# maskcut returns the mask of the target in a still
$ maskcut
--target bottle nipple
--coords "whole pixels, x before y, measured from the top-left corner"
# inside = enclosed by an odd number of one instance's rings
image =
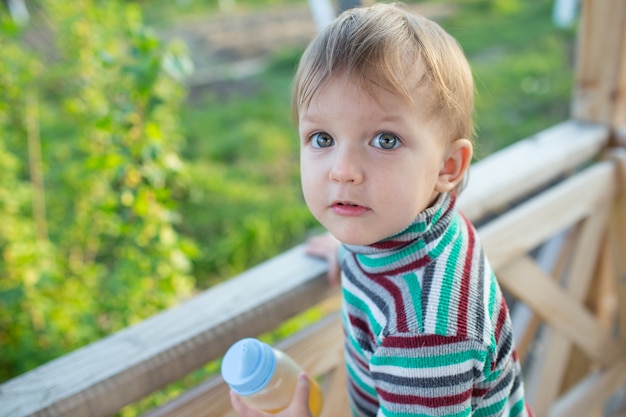
[[[223,360],[221,370],[223,378],[233,391],[240,395],[251,395],[263,389],[271,379],[275,371],[276,365],[276,359],[272,349],[270,346],[253,338],[247,338],[240,340],[232,345],[226,353]]]

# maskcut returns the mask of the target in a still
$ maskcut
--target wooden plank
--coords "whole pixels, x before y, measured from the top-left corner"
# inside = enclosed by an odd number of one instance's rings
[[[601,326],[593,315],[581,305],[580,300],[566,291],[553,281],[551,277],[538,267],[534,261],[527,257],[520,257],[497,271],[498,279],[506,289],[518,298],[526,303],[551,326],[581,347],[585,353],[603,365],[610,365],[626,353],[626,344],[616,342],[608,331]],[[540,388],[545,390],[545,385]]]
[[[626,147],[626,125],[622,125],[615,129],[613,141],[615,146],[624,147]]]
[[[600,249],[599,259],[592,289],[589,294],[588,306],[605,329],[612,330],[615,324],[618,302],[616,291],[616,279],[617,275],[614,267],[608,230],[606,235],[602,242],[602,246]]]
[[[614,163],[606,161],[596,164],[513,209],[478,229],[483,246],[493,267],[497,270],[513,259],[526,253],[559,232],[587,217],[599,208],[608,205],[612,200],[615,188]]]
[[[599,253],[605,233],[611,207],[610,201],[607,205],[597,207],[594,214],[587,219],[582,225],[573,251],[572,258],[565,284],[568,292],[574,297],[582,302],[584,302],[588,293],[594,270],[598,264]]]
[[[572,231],[568,230],[550,238],[543,246],[541,250],[535,258],[538,265],[543,271],[549,271],[550,276],[554,281],[559,279],[555,277],[561,277],[565,270],[566,264],[566,255],[570,253],[573,242]],[[519,304],[523,304],[525,310],[528,310],[531,316],[523,332],[514,333],[514,337],[516,338],[518,355],[523,364],[532,346],[537,343],[542,320],[536,313],[522,302],[516,304],[511,317],[515,330],[517,326],[516,321],[519,318],[517,313]],[[550,330],[544,328],[544,332]]]
[[[539,331],[541,327],[542,321],[540,317],[535,312],[531,311],[531,313],[523,333],[518,337],[516,337],[516,349],[518,353],[519,359],[523,366],[530,353]],[[516,321],[517,317],[512,317],[511,319],[514,324]]]
[[[561,392],[559,388],[568,375],[570,366],[574,356],[580,352],[553,327],[545,326],[539,338],[535,340],[535,349],[542,353],[526,368],[527,380],[527,397],[532,405],[543,402],[545,411],[546,396],[541,389],[547,378],[556,386],[548,392],[553,399],[556,392]],[[576,242],[580,235],[580,226],[568,228],[566,240],[561,252],[557,258],[554,270],[550,274],[552,279],[556,282],[560,282],[562,278],[566,276],[567,269],[570,263]]]
[[[608,233],[605,233],[600,244],[598,259],[590,288],[587,292],[587,299],[585,304],[600,326],[609,334],[613,335],[616,315],[616,299],[613,285],[615,276],[610,257],[609,242],[607,238]],[[579,347],[573,346],[572,351],[561,386],[561,393],[569,391],[592,371],[598,369],[598,363],[589,358]],[[600,409],[593,413],[592,417],[601,417],[606,414]]]
[[[599,361],[610,360],[618,356],[624,348],[616,345],[614,355],[600,349],[594,352],[590,345],[583,345],[593,336],[592,329],[600,330],[598,324],[588,312],[582,309],[597,260],[598,255],[608,216],[610,205],[603,205],[594,210],[594,215],[584,221],[576,237],[576,241],[565,281],[568,299],[559,299],[558,294],[551,293],[552,301],[557,308],[564,308],[562,303],[567,303],[570,309],[577,308],[587,315],[587,321],[569,311],[566,317],[577,320],[569,322],[570,337],[576,340],[586,354]],[[545,415],[549,407],[561,392],[561,387],[569,370],[568,365],[570,358],[576,351],[562,333],[548,333],[543,343],[542,355],[529,383],[528,396],[537,415]],[[540,294],[535,293],[534,297],[540,297],[550,293],[545,286],[541,287],[535,283],[535,290],[545,291]],[[558,288],[549,275],[543,273],[544,284]],[[608,334],[604,340],[598,339],[606,348],[610,348],[611,339]],[[529,280],[528,274],[536,274],[540,269],[535,266],[535,272],[526,271],[527,275],[518,275],[518,279],[523,278]],[[542,315],[548,321],[557,317],[553,311],[549,316]],[[559,332],[563,332],[564,322],[554,328]],[[537,274],[531,278],[537,278]],[[535,306],[535,312],[539,312]]]
[[[339,367],[343,368],[343,341],[340,316],[337,312],[329,315],[319,322],[278,344],[277,347],[283,350],[302,366],[305,371],[313,376],[324,375]],[[200,384],[168,403],[147,413],[144,417],[212,417],[225,416],[232,412],[228,393],[229,389],[222,379],[218,376]]]
[[[558,395],[562,395],[586,377],[593,370],[597,369],[597,366],[576,344],[571,344],[570,351],[560,383],[557,384],[558,390]],[[596,410],[588,417],[599,417]],[[551,400],[550,405],[551,407],[558,398],[556,397]]]
[[[458,206],[473,222],[488,215],[500,212],[508,208],[511,203],[587,162],[600,152],[608,142],[608,127],[573,121],[566,121],[507,147],[485,158],[471,166],[468,187],[460,194]]]
[[[608,368],[601,370],[595,372],[582,381],[555,402],[550,409],[547,415],[550,417],[587,417],[596,409],[604,404],[613,394],[619,386],[623,385],[626,381],[626,358],[622,358]]]
[[[618,148],[611,151],[608,155],[609,158],[615,161],[617,165],[616,174],[616,178],[618,186],[618,194],[614,202],[611,221],[612,226],[609,230],[610,234],[612,258],[616,277],[614,284],[618,301],[618,330],[621,337],[626,339],[626,234],[626,149],[622,148]]]
[[[325,402],[321,417],[351,416],[351,412],[347,395],[346,367],[342,364],[335,369],[330,375],[329,385],[325,391]]]
[[[306,330],[290,340],[288,345],[280,343],[277,346],[285,351],[311,375],[316,376],[324,375],[333,369],[339,366],[343,366],[343,336],[340,317],[340,313],[335,313],[329,318],[328,323],[318,329]]]
[[[612,359],[618,356],[623,349],[619,346],[612,346],[615,350],[614,356],[610,356],[610,352],[601,350],[594,352],[590,350],[590,345],[582,345],[588,341],[589,334],[585,332],[597,325],[594,318],[582,308],[597,260],[598,248],[600,247],[608,215],[609,205],[604,205],[595,209],[595,214],[585,221],[577,234],[576,241],[564,284],[567,289],[567,294],[570,300],[560,300],[554,293],[552,302],[559,308],[561,302],[568,302],[570,308],[578,308],[589,316],[586,323],[582,317],[577,317],[570,310],[569,317],[581,320],[581,322],[572,321],[569,336],[591,357],[599,361]],[[542,355],[528,385],[528,396],[535,411],[538,415],[545,415],[549,407],[558,396],[568,370],[567,366],[571,355],[575,353],[570,342],[561,332],[553,334],[548,332],[543,341]],[[598,339],[607,349],[611,348],[611,339],[608,335],[604,340]],[[545,284],[556,286],[549,276],[544,274]],[[538,277],[534,274],[533,277],[524,276],[525,280]],[[563,322],[556,330],[563,331]],[[548,318],[555,319],[554,312]],[[541,270],[535,267],[535,272]]]
[[[299,246],[201,294],[176,307],[31,371],[0,386],[0,417],[13,417],[37,415],[72,417],[89,415],[94,417],[112,415],[124,406],[142,398],[151,392],[177,380],[211,360],[218,358],[235,341],[242,337],[256,335],[274,328],[289,317],[325,299],[330,294],[325,275],[326,263],[304,255],[303,247]]]
[[[571,341],[557,331],[553,331],[547,331],[542,335],[540,353],[537,357],[536,361],[530,369],[526,369],[527,374],[525,388],[525,397],[536,416],[545,416],[548,408],[556,397],[560,386],[567,361],[570,355],[571,347]],[[546,371],[548,368],[550,372]]]
[[[626,3],[622,0],[583,0],[582,5],[582,17],[579,31],[574,93],[572,103],[572,113],[575,119],[602,123],[614,127],[624,124],[626,119]]]

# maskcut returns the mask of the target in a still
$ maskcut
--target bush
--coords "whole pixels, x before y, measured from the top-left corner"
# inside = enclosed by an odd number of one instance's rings
[[[187,66],[181,46],[165,46],[143,25],[138,8],[111,1],[56,2],[42,0],[36,16],[39,29],[47,21],[44,36],[18,28],[5,14],[0,15],[0,159],[2,163],[0,197],[0,251],[2,258],[0,265],[0,379],[10,378],[64,353],[149,316],[191,294],[194,285],[190,260],[196,245],[175,230],[180,219],[175,198],[187,188],[186,167],[178,152],[182,142],[177,116],[185,92],[177,80]]]

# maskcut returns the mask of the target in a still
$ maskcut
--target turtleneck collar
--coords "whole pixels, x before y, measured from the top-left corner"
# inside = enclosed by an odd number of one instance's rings
[[[448,193],[444,193],[439,196],[433,205],[418,214],[414,221],[402,231],[395,235],[370,245],[365,246],[355,245],[343,245],[347,252],[352,253],[363,272],[370,274],[392,274],[426,265],[452,241],[457,231],[458,227],[450,227],[455,213],[454,209],[456,198]]]

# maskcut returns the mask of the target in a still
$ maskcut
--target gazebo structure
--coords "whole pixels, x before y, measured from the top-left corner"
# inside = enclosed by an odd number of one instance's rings
[[[521,359],[525,362],[528,400],[538,417],[626,416],[620,396],[626,384],[626,2],[622,0],[583,0],[570,119],[502,150],[473,165],[470,184],[459,200],[462,211],[474,222],[503,289],[513,298],[513,320]],[[178,306],[0,385],[0,417],[52,416],[109,416],[221,356],[235,340],[269,331],[291,317],[319,303],[328,313],[322,320],[279,344],[311,374],[320,377],[325,393],[324,417],[348,416],[337,290],[326,286],[326,263],[306,256],[298,246]],[[152,417],[204,417],[233,416],[224,382],[215,376],[146,415]],[[607,403],[619,404],[607,415]]]

